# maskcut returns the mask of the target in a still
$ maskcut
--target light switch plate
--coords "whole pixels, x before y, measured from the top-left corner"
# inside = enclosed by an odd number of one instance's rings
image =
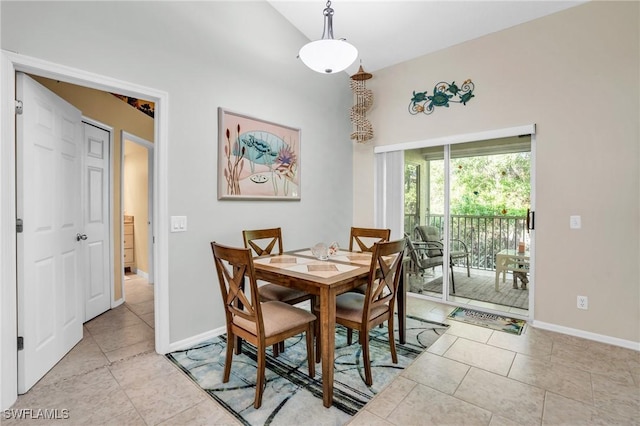
[[[573,229],[580,229],[581,227],[581,216],[577,215],[574,215],[570,216],[570,228]]]
[[[171,216],[171,232],[186,232],[187,230],[187,217],[185,216]]]

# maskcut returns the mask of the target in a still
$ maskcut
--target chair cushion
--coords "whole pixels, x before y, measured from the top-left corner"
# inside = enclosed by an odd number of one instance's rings
[[[340,318],[355,322],[361,323],[363,314],[362,311],[364,307],[365,296],[363,294],[351,292],[347,292],[336,297],[336,318]],[[369,320],[375,318],[388,312],[388,305],[380,305],[382,306],[377,306],[371,311]]]
[[[351,290],[349,291],[358,293],[362,294],[365,294],[367,289],[367,285],[369,284],[364,284]]]
[[[299,290],[288,288],[280,285],[269,283],[259,287],[258,290],[260,297],[261,301],[265,302],[268,301],[272,301],[289,302],[305,296],[307,293]]]
[[[442,265],[443,263],[443,258],[442,256],[439,256],[435,257],[428,257],[420,259],[418,266],[422,269],[426,269]]]
[[[463,251],[451,251],[450,254],[451,258],[460,258],[467,257],[467,253]]]
[[[316,319],[315,315],[302,309],[294,307],[285,303],[276,301],[261,303],[261,307],[265,331],[265,337],[269,337],[278,334],[282,332],[313,321]],[[234,324],[250,332],[255,335],[257,331],[254,323],[238,316],[234,316]]]

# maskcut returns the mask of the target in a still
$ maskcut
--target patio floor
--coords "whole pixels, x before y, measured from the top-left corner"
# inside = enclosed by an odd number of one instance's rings
[[[512,275],[508,274],[505,282],[500,281],[499,291],[495,291],[495,272],[491,271],[471,269],[471,277],[467,277],[466,268],[454,267],[454,274],[456,294],[451,296],[450,300],[458,302],[473,304],[507,312],[519,312],[526,315],[529,305],[529,290],[518,288],[514,290]],[[432,296],[440,298],[442,293],[442,269],[438,266],[431,274],[428,270],[422,276],[415,274],[409,274],[409,292]],[[473,302],[483,302],[492,306],[483,305]]]

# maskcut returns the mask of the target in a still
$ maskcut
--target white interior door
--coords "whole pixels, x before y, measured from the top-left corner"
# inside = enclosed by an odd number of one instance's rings
[[[23,233],[17,233],[18,335],[23,337],[24,348],[18,352],[18,393],[25,393],[82,338],[84,312],[81,281],[83,274],[81,253],[83,241],[77,241],[77,235],[82,233],[82,221],[80,197],[81,167],[80,157],[82,133],[81,112],[24,74],[17,73],[17,94],[23,105],[23,113],[16,116],[17,147],[16,172],[17,215],[23,222]]]
[[[109,187],[109,158],[110,132],[88,123],[83,123],[84,131],[84,140],[83,191],[82,200],[84,217],[83,221],[85,234],[87,238],[84,243],[85,285],[85,322],[110,309],[111,305],[111,272],[110,264]]]

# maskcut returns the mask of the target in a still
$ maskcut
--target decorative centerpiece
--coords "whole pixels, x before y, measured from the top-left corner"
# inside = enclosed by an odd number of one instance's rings
[[[339,246],[337,242],[333,242],[328,246],[324,243],[321,242],[316,244],[310,249],[313,255],[319,260],[328,260],[332,256],[338,252]]]

